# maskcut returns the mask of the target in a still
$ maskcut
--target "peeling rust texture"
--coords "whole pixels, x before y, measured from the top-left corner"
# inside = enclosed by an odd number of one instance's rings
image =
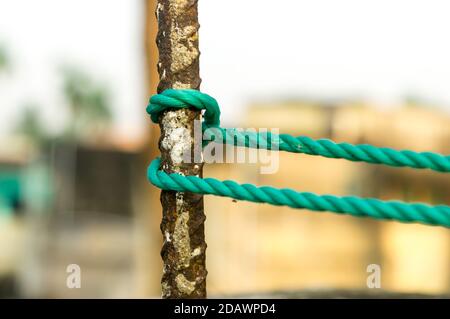
[[[203,197],[197,194],[168,191],[161,191],[161,200],[163,212],[161,225],[164,241],[161,253],[164,264],[162,282],[162,298],[206,298],[206,277],[205,254],[206,246],[204,232],[205,216],[203,206]],[[158,69],[160,80],[158,87],[158,92],[171,88],[184,88],[199,89],[201,81],[199,74],[198,21],[197,0],[157,0],[156,15],[158,22],[157,44],[159,51],[159,58]],[[199,111],[189,109],[167,110],[161,115],[160,122],[161,136],[159,142],[159,146],[161,153],[161,168],[169,173],[176,172],[185,175],[194,175],[202,177],[202,163],[194,163],[194,120],[202,118]],[[192,160],[189,164],[183,160],[186,154],[190,154]]]

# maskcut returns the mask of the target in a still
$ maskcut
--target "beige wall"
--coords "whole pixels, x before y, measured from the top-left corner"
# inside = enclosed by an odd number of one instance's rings
[[[366,288],[367,266],[372,263],[380,264],[382,271],[382,287],[388,290],[408,292],[443,293],[450,291],[450,234],[445,228],[375,221],[327,213],[311,212],[267,205],[233,201],[229,199],[207,196],[205,201],[207,216],[208,263],[209,275],[208,283],[210,294],[222,294],[312,288]],[[280,153],[280,170],[274,175],[260,175],[256,164],[206,165],[205,176],[255,183],[261,185],[266,184],[322,194],[380,196],[386,199],[405,199],[401,188],[410,176],[423,181],[411,200],[430,200],[429,194],[436,185],[434,176],[439,173],[420,171],[416,177],[410,169],[387,169],[382,178],[371,178],[379,173],[379,167],[339,160],[294,154]],[[374,107],[348,104],[336,107],[332,120],[332,139],[356,143],[360,141],[399,148],[445,152],[449,143],[449,118],[435,111],[417,108],[399,108],[391,112],[378,110]],[[279,127],[281,132],[318,137],[327,137],[329,130],[326,120],[330,113],[320,107],[298,104],[297,109],[291,105],[257,105],[250,109],[242,127],[263,127],[264,123],[270,123],[271,127]],[[441,181],[449,191],[444,203],[450,204],[450,182]],[[393,183],[401,176],[401,181]]]

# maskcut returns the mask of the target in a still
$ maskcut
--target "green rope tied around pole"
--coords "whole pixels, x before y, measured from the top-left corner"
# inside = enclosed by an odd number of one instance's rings
[[[159,169],[160,159],[154,159],[148,169],[147,176],[151,183],[160,189],[194,193],[215,195],[259,203],[267,203],[280,206],[288,206],[294,208],[302,208],[317,211],[327,211],[346,214],[361,217],[370,217],[385,220],[396,220],[402,222],[416,222],[431,225],[438,225],[450,227],[450,207],[443,205],[431,206],[419,203],[406,203],[398,201],[383,201],[371,198],[365,199],[353,196],[339,197],[328,195],[321,196],[307,192],[297,192],[291,189],[279,189],[268,186],[258,187],[252,184],[239,184],[231,180],[222,181],[212,178],[201,178],[194,176],[185,176],[175,173],[169,174]]]
[[[381,148],[367,144],[355,145],[347,143],[336,143],[327,139],[315,140],[305,136],[296,137],[286,134],[275,135],[268,132],[263,133],[245,132],[234,129],[220,128],[220,111],[217,101],[208,95],[195,90],[178,90],[170,89],[151,97],[147,110],[153,122],[158,123],[160,114],[167,109],[192,107],[201,110],[205,109],[203,129],[216,128],[221,132],[222,140],[215,138],[213,133],[211,139],[217,142],[228,143],[238,146],[271,149],[275,146],[279,150],[296,153],[301,153],[332,158],[337,158],[374,164],[382,164],[397,167],[409,167],[419,169],[429,169],[441,172],[450,172],[450,157],[431,152],[416,152],[408,150],[396,150],[389,148]]]
[[[220,109],[216,100],[212,97],[199,91],[190,89],[179,90],[171,89],[167,89],[160,94],[154,95],[151,98],[146,110],[151,116],[152,121],[155,123],[159,123],[159,117],[162,112],[168,109],[193,108],[200,110],[205,110],[204,117],[204,124],[210,127],[218,127],[220,124]]]
[[[159,170],[160,162],[159,158],[153,161],[149,167],[147,174],[149,181],[160,189],[223,196],[241,200],[287,206],[295,208],[304,208],[317,211],[328,211],[348,214],[356,216],[366,216],[378,219],[389,219],[405,222],[417,222],[430,225],[438,225],[450,227],[450,207],[443,205],[432,206],[419,203],[406,203],[398,201],[383,201],[371,198],[364,199],[352,196],[340,197],[329,195],[320,196],[315,194],[304,192],[299,192],[289,189],[278,189],[268,186],[258,187],[251,184],[239,184],[233,181],[221,181],[211,178],[204,179],[194,176],[184,176],[176,173],[170,174]],[[191,108],[205,110],[204,117],[203,130],[214,128],[220,132],[223,140],[218,140],[213,136],[211,140],[241,146],[270,149],[277,149],[290,152],[314,155],[395,166],[405,166],[415,168],[427,168],[442,172],[450,172],[450,157],[430,152],[419,153],[407,150],[399,151],[388,148],[380,148],[370,145],[354,145],[346,143],[335,143],[326,139],[315,140],[305,137],[295,137],[285,134],[276,135],[268,133],[260,134],[252,132],[242,132],[238,130],[220,128],[220,110],[217,102],[214,98],[195,90],[176,90],[170,89],[152,97],[147,108],[153,122],[158,123],[160,114],[168,109]]]

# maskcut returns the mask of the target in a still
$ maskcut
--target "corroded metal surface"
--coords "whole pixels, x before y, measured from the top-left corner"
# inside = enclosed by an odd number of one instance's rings
[[[206,278],[205,255],[206,245],[204,235],[204,226],[205,216],[203,208],[203,197],[197,194],[162,191],[161,198],[163,213],[161,228],[164,238],[164,242],[161,254],[164,264],[162,283],[162,298],[206,298]],[[159,57],[158,70],[160,77],[158,92],[171,88],[186,88],[199,89],[201,80],[199,74],[198,23],[197,0],[158,0],[156,10],[158,25],[157,43],[159,51]],[[166,111],[160,118],[161,137],[159,143],[161,154],[161,168],[170,173],[175,172],[187,175],[202,176],[202,163],[187,163],[183,160],[188,153],[193,159],[194,149],[194,120],[201,117],[200,112],[188,109]]]

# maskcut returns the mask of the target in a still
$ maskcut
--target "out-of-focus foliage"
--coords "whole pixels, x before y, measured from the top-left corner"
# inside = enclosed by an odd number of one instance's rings
[[[31,103],[25,106],[23,111],[16,126],[16,132],[25,137],[35,146],[39,149],[52,139],[66,139],[76,143],[88,140],[91,142],[96,139],[100,140],[104,132],[108,129],[112,119],[112,115],[109,106],[109,93],[105,87],[95,82],[85,73],[75,68],[62,68],[62,93],[67,102],[69,110],[69,116],[66,127],[63,131],[62,135],[51,136],[40,117],[39,111],[41,108]]]
[[[16,128],[16,132],[24,136],[32,142],[35,146],[41,146],[48,138],[48,134],[45,129],[39,116],[38,110],[39,108],[34,105],[30,104],[25,106],[24,110],[19,119],[18,124]]]
[[[2,71],[8,67],[9,65],[9,61],[8,57],[7,52],[4,46],[0,45],[0,71]]]
[[[72,117],[68,133],[70,137],[79,139],[84,136],[88,136],[93,133],[99,133],[109,125],[112,119],[112,115],[109,106],[109,94],[106,88],[102,85],[95,82],[85,73],[78,69],[69,67],[62,68],[63,82],[63,93],[69,105]]]
[[[404,96],[404,103],[405,107],[427,108],[435,108],[441,103],[432,99],[418,95],[413,93],[409,93]]]

